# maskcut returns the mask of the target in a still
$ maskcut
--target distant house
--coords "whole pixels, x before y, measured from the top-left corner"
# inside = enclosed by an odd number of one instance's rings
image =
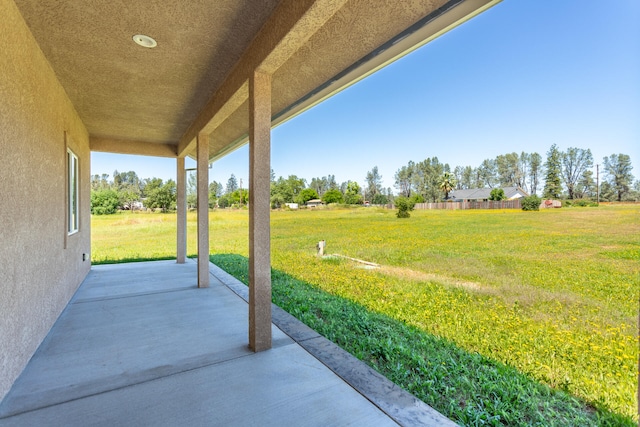
[[[322,201],[319,199],[312,199],[306,202],[306,204],[307,207],[316,207],[320,205],[322,205]]]
[[[492,188],[478,188],[474,189],[464,189],[451,191],[448,199],[454,201],[484,201],[489,200]],[[512,200],[530,196],[522,188],[515,186],[511,187],[502,187],[507,200]]]

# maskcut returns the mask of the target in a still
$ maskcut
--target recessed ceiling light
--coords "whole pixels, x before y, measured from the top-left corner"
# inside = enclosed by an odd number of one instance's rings
[[[148,36],[140,34],[138,34],[133,36],[133,38],[134,42],[141,46],[148,48],[153,48],[157,46],[157,42],[152,38]]]

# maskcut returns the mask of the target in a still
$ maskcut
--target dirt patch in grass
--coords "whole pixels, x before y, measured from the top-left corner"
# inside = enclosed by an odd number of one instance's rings
[[[379,270],[381,273],[403,279],[419,282],[435,282],[447,286],[460,288],[480,293],[494,295],[498,295],[498,292],[494,289],[475,282],[461,280],[441,275],[412,270],[408,268],[388,266],[381,266]]]

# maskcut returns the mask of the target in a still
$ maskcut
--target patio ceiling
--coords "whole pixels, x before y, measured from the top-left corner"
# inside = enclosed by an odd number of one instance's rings
[[[279,124],[492,5],[500,0],[194,0],[188,2],[105,0],[87,1],[65,0],[14,0],[89,132],[92,150],[165,156],[195,156],[195,138],[200,131],[210,134],[210,159],[219,158],[248,141],[248,76],[257,68],[272,74],[272,99],[273,125]],[[154,37],[159,46],[150,50],[136,45],[131,38],[138,33]]]

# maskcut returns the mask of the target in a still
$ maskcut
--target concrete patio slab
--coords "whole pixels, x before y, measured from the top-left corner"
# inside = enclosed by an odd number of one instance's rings
[[[131,264],[95,266],[0,406],[0,426],[56,425],[222,425],[253,426],[285,425],[308,426],[346,425],[454,425],[450,421],[344,352],[275,306],[274,319],[287,333],[272,324],[273,349],[255,354],[248,347],[248,305],[242,297],[247,288],[211,264],[211,288],[196,289],[196,263],[176,264],[174,260]],[[309,352],[322,356],[320,360]]]

